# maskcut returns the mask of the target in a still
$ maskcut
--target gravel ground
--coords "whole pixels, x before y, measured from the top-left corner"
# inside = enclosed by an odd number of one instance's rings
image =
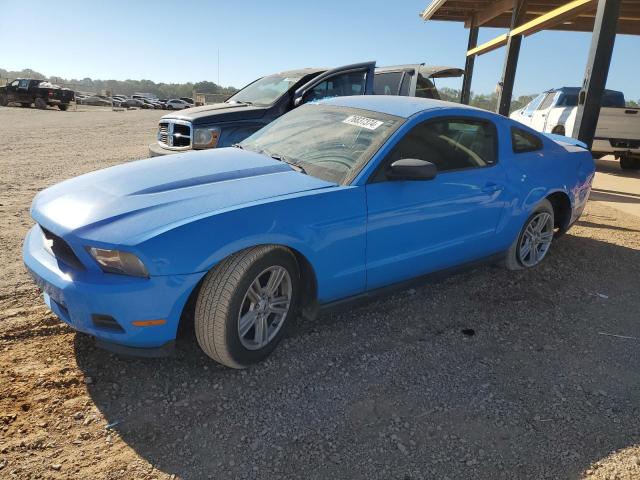
[[[200,353],[192,335],[185,335],[174,358],[149,360],[120,358],[95,348],[90,338],[73,332],[47,311],[21,264],[20,243],[31,223],[27,210],[34,193],[54,182],[101,167],[144,156],[160,113],[144,111],[115,112],[87,107],[78,113],[0,107],[0,230],[2,271],[0,277],[0,478],[193,479],[348,478],[365,479],[640,479],[640,335],[638,290],[640,273],[640,218],[592,202],[580,222],[553,247],[545,263],[531,272],[510,272],[490,266],[394,295],[346,313],[322,316],[314,322],[300,319],[269,360],[244,372],[219,367]]]

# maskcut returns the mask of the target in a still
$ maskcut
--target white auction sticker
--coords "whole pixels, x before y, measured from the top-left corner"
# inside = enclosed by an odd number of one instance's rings
[[[352,115],[341,121],[344,123],[356,126],[370,130],[375,130],[385,122],[358,115]]]

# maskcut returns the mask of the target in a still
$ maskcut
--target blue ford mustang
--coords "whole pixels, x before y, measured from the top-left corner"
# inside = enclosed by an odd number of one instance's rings
[[[174,341],[181,318],[191,311],[198,343],[208,356],[230,367],[242,368],[262,359],[274,349],[296,312],[366,295],[433,273],[485,259],[503,259],[508,269],[532,268],[544,259],[554,238],[569,228],[585,208],[594,172],[592,156],[582,145],[567,138],[551,139],[511,120],[486,111],[439,101],[405,97],[357,96],[325,100],[293,110],[234,147],[133,162],[70,179],[37,194],[30,213],[37,224],[28,233],[24,246],[24,260],[53,312],[73,328],[97,337],[99,344],[121,352],[160,353]]]

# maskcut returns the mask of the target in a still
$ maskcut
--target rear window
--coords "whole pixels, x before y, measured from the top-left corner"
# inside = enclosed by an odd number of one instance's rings
[[[430,80],[421,75],[418,75],[415,96],[418,97],[434,99],[439,99],[439,97],[434,83]]]
[[[400,84],[403,76],[403,72],[387,72],[385,73],[376,73],[374,77],[374,95],[397,95],[400,88]]]

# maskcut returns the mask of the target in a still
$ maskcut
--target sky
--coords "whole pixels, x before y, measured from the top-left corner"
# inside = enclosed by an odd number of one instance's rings
[[[290,0],[180,1],[161,0],[149,1],[116,0],[97,2],[58,0],[54,2],[37,0],[23,1],[0,0],[0,68],[11,70],[30,68],[46,75],[66,78],[123,79],[148,79],[158,82],[212,81],[222,85],[240,87],[263,75],[300,67],[333,67],[356,62],[374,60],[381,66],[409,63],[423,63],[464,67],[468,33],[460,23],[431,21],[425,23],[417,16],[430,0],[324,0],[311,3]],[[547,31],[523,39],[513,95],[531,94],[555,87],[581,85],[591,38],[591,33]],[[640,99],[639,65],[637,53],[640,49],[640,36],[618,35],[606,88],[622,90],[628,99]],[[491,93],[500,79],[505,49],[501,48],[476,59],[472,90],[478,93]],[[500,29],[480,28],[479,44],[504,32]],[[447,80],[437,85],[460,88],[460,80]]]

